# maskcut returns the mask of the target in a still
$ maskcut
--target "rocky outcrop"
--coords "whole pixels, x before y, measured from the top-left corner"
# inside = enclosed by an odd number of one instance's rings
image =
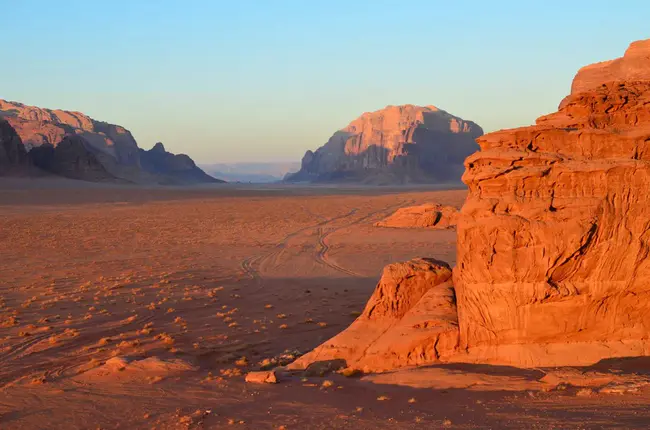
[[[477,360],[491,360],[529,365],[590,364],[604,357],[650,354],[650,286],[647,282],[650,272],[650,220],[648,190],[650,180],[650,81],[637,82],[615,81],[569,96],[558,113],[540,118],[536,126],[494,133],[480,139],[481,151],[468,159],[464,179],[470,189],[458,226],[458,254],[454,282],[458,298],[462,348]]]
[[[142,153],[130,132],[123,127],[95,120],[82,113],[60,110],[53,110],[30,106],[15,102],[0,100],[0,118],[4,118],[15,130],[20,137],[27,152],[42,146],[45,148],[34,155],[41,163],[57,170],[61,176],[89,180],[105,179],[111,177],[127,182],[149,184],[174,183],[175,175],[162,175],[154,171],[143,168],[141,157]],[[214,178],[196,173],[183,176],[183,183],[213,182]],[[67,142],[74,149],[66,148],[62,151],[52,151],[69,136],[76,136],[83,138]],[[183,156],[172,165],[185,165],[194,164],[188,156]],[[99,163],[107,175],[98,173],[94,162]],[[57,156],[48,163],[43,159],[48,154]],[[72,155],[71,160],[61,160],[66,155]],[[59,169],[68,167],[74,169],[66,172]],[[88,151],[82,156],[79,151]],[[199,169],[195,165],[193,170]]]
[[[474,123],[454,116],[433,106],[420,107],[411,105],[390,106],[378,111],[364,114],[343,129],[336,132],[325,145],[314,152],[308,150],[303,158],[300,171],[285,178],[289,182],[307,181],[312,182],[347,181],[380,184],[403,183],[460,182],[464,158],[478,149],[474,139],[483,134],[482,129]]]
[[[650,39],[632,43],[627,50],[623,57],[613,60],[594,64],[584,67],[578,72],[573,81],[571,90],[571,94],[575,94],[595,89],[601,85],[613,81],[625,81],[629,82],[643,80],[650,80],[650,67],[647,66],[650,62]]]
[[[448,264],[432,259],[416,259],[408,262],[392,264],[386,267],[380,280],[362,315],[357,318],[348,329],[291,364],[289,368],[295,370],[335,362],[337,366],[362,370],[366,372],[387,370],[396,367],[429,363],[439,361],[455,351],[458,343],[457,316],[454,293],[450,281],[452,274]]]
[[[214,183],[223,182],[208,175],[196,165],[190,157],[184,154],[178,154],[176,155],[166,151],[162,143],[158,142],[148,151],[140,149],[140,157],[142,168],[148,172],[163,178],[163,183],[170,184]]]
[[[26,151],[19,136],[10,124],[6,121],[0,119],[0,176],[14,174],[26,173],[29,166],[29,162]]]
[[[458,209],[450,206],[444,206],[436,204],[423,204],[423,205],[401,208],[384,220],[374,223],[377,227],[400,228],[422,228],[445,229],[454,228],[456,224],[456,219],[458,215]]]
[[[470,191],[458,217],[457,264],[453,271],[453,288],[457,311],[458,331],[454,337],[452,308],[443,319],[438,312],[424,307],[421,320],[432,320],[426,326],[445,334],[444,348],[410,329],[384,343],[377,342],[396,326],[402,327],[407,314],[396,323],[402,303],[418,303],[406,313],[410,314],[431,291],[439,291],[438,268],[420,268],[432,273],[426,287],[404,288],[399,280],[401,298],[378,287],[365,312],[349,329],[298,361],[295,368],[303,368],[322,359],[369,363],[371,371],[414,364],[407,350],[419,352],[420,364],[441,361],[504,364],[522,366],[590,365],[606,358],[650,355],[650,193],[650,80],[631,80],[626,71],[606,76],[613,80],[573,93],[563,101],[558,112],[537,119],[537,125],[492,133],[478,139],[481,150],[466,159],[463,179]],[[388,300],[394,325],[371,319],[369,310]],[[632,44],[632,51],[648,42]],[[650,57],[645,66],[650,70]]]
[[[78,135],[65,136],[56,146],[46,143],[31,149],[29,155],[35,166],[43,170],[53,174],[73,179],[78,179],[97,182],[102,181],[116,181],[115,177],[106,171],[102,164],[94,154],[92,149],[86,140],[82,137]]]

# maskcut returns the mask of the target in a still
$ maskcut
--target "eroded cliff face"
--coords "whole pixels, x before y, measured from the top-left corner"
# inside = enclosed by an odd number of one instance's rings
[[[53,110],[0,100],[0,117],[7,121],[18,134],[27,151],[44,147],[32,155],[37,158],[42,166],[48,166],[49,171],[67,177],[88,180],[106,180],[111,177],[121,181],[137,183],[183,183],[214,182],[215,180],[194,166],[194,173],[179,179],[177,175],[162,175],[151,169],[144,168],[141,159],[141,151],[131,133],[121,126],[95,120],[82,113],[60,110]],[[68,142],[62,152],[55,149],[63,142]],[[95,162],[100,163],[103,173],[99,174],[97,168],[93,167]],[[68,160],[60,158],[68,155],[72,158]],[[71,141],[67,138],[72,136],[79,137]],[[49,156],[56,157],[51,160],[44,159]],[[86,166],[80,170],[74,166]],[[88,152],[82,155],[80,151]],[[61,170],[68,168],[72,170]]]
[[[433,106],[422,107],[410,105],[388,107],[378,111],[364,114],[343,129],[336,132],[325,145],[314,152],[308,151],[303,158],[300,172],[287,177],[287,181],[351,181],[376,183],[443,182],[459,181],[462,173],[462,160],[478,148],[474,140],[483,133],[482,128],[470,121],[465,121]]]
[[[536,126],[491,133],[478,140],[481,150],[467,159],[464,179],[470,190],[458,224],[458,264],[453,275],[458,302],[461,346],[472,360],[532,365],[586,364],[608,357],[649,354],[650,316],[650,195],[650,80],[628,81],[628,68],[606,75],[610,82],[574,85],[573,93],[563,101],[559,112],[538,119]],[[645,71],[650,70],[650,58],[646,58]]]

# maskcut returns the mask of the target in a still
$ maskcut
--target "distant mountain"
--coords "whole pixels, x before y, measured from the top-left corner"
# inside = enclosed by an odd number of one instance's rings
[[[478,149],[475,139],[483,134],[481,127],[471,121],[467,121],[432,106],[403,105],[399,106],[389,106],[381,110],[364,114],[333,135],[326,144],[314,151],[307,151],[303,158],[300,171],[285,178],[287,182],[353,182],[373,184],[440,183],[460,182],[464,169],[463,160]]]
[[[239,182],[268,183],[281,181],[287,173],[299,171],[300,163],[296,162],[269,162],[267,163],[223,163],[217,164],[201,165],[202,169],[214,177],[225,180],[229,182]]]
[[[0,117],[16,134],[34,166],[50,173],[70,178],[91,181],[112,181],[145,184],[188,184],[212,182],[220,182],[201,171],[187,155],[172,155],[163,149],[152,152],[140,149],[130,132],[121,126],[95,120],[80,112],[46,109],[0,99]],[[4,134],[10,136],[6,129]]]
[[[187,184],[198,183],[223,182],[207,174],[197,166],[191,158],[184,154],[173,154],[166,151],[163,144],[158,141],[151,150],[147,150],[139,149],[141,164],[144,170],[157,175],[164,179],[162,183],[170,183],[168,184],[183,183]]]

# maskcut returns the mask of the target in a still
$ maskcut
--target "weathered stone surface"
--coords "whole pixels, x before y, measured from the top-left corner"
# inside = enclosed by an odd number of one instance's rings
[[[650,354],[650,258],[650,195],[650,81],[620,80],[594,86],[577,86],[557,113],[540,118],[535,126],[492,133],[479,139],[481,150],[467,159],[464,179],[470,190],[458,224],[458,252],[454,280],[458,302],[461,347],[467,351],[466,359],[522,365],[590,364],[607,357]],[[613,72],[607,78],[629,78],[629,72],[624,68],[621,75]]]
[[[379,282],[363,313],[343,332],[291,364],[290,369],[306,369],[319,363],[340,362],[340,367],[361,369],[365,372],[378,371],[404,366],[436,362],[453,353],[458,345],[458,331],[454,293],[450,283],[451,271],[448,264],[431,259],[417,259],[402,263],[387,265]]]
[[[613,81],[629,81],[650,80],[650,39],[633,42],[622,57],[614,60],[589,65],[580,69],[573,81],[571,93],[574,94],[594,89],[603,84]]]
[[[384,220],[375,223],[375,226],[381,227],[398,228],[423,228],[446,229],[455,227],[458,209],[450,206],[444,206],[436,204],[426,204],[416,206],[401,208]]]
[[[0,117],[6,120],[15,129],[27,151],[44,146],[37,157],[44,164],[46,154],[57,154],[58,158],[49,164],[58,166],[57,174],[72,178],[90,180],[105,180],[107,175],[97,175],[97,168],[88,169],[87,163],[81,161],[79,151],[84,148],[89,153],[81,157],[90,160],[97,160],[110,177],[133,183],[167,184],[209,182],[220,182],[202,172],[189,157],[182,155],[175,157],[165,151],[162,157],[154,155],[147,157],[148,151],[142,151],[129,131],[120,126],[95,120],[80,112],[46,109],[0,99]],[[52,151],[69,136],[76,136],[83,139],[83,145],[76,144],[74,151]],[[74,153],[74,160],[61,160],[62,155]],[[67,166],[74,169],[70,171],[60,170]],[[78,162],[86,166],[80,169]],[[143,163],[141,157],[148,159]],[[89,176],[82,176],[87,172]]]
[[[474,139],[483,134],[482,129],[474,123],[454,116],[433,106],[422,107],[410,105],[390,106],[378,111],[364,114],[343,129],[336,132],[325,145],[314,152],[309,151],[304,155],[300,172],[286,176],[286,181],[348,181],[380,184],[403,183],[459,182],[463,169],[462,163],[465,157],[478,149]]]

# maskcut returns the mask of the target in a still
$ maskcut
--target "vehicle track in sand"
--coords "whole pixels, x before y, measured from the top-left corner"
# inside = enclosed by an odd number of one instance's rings
[[[331,259],[328,255],[331,247],[327,240],[329,236],[343,229],[360,224],[379,215],[383,217],[402,207],[414,204],[414,200],[410,200],[374,211],[368,213],[348,223],[337,227],[327,228],[331,224],[350,218],[359,212],[360,208],[352,208],[349,212],[336,217],[326,218],[314,213],[308,212],[321,220],[317,223],[306,226],[290,233],[274,246],[273,250],[265,254],[250,256],[240,262],[240,269],[249,279],[253,280],[258,288],[262,288],[263,274],[266,265],[270,270],[279,266],[278,259],[288,246],[289,241],[304,233],[313,231],[315,234],[317,251],[313,256],[317,263],[348,276],[359,277],[364,276],[352,270],[343,267]]]
[[[261,267],[271,260],[276,258],[284,251],[287,246],[289,241],[294,238],[305,232],[314,230],[330,223],[353,216],[359,209],[355,208],[342,215],[336,217],[323,219],[317,223],[306,226],[290,233],[274,246],[273,250],[265,254],[252,256],[245,258],[240,264],[240,268],[248,278],[254,281],[260,286],[262,280],[261,271]],[[277,267],[277,260],[275,264],[271,264],[271,267]]]
[[[364,222],[379,214],[385,216],[404,206],[412,205],[415,201],[408,201],[402,203],[390,206],[377,211],[373,211],[362,217],[348,224],[324,232],[322,227],[318,227],[318,244],[320,248],[316,254],[316,259],[319,263],[342,273],[352,276],[361,277],[362,275],[339,265],[331,259],[328,255],[331,246],[326,242],[327,237],[338,231]]]

